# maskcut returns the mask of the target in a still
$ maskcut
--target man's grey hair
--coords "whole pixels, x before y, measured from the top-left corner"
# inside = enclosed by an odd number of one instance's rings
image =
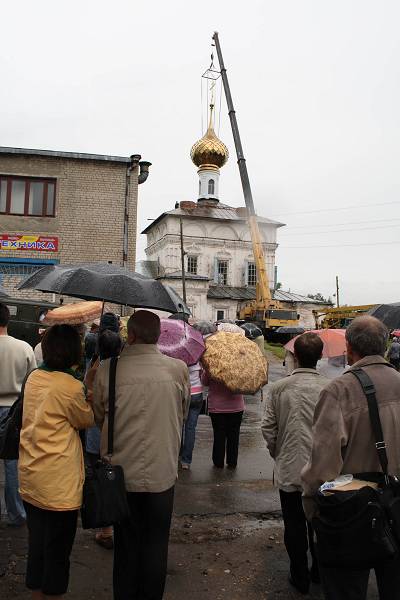
[[[366,356],[377,355],[384,356],[386,349],[389,332],[386,326],[380,321],[374,317],[370,316],[361,316],[354,319],[346,331],[346,339],[352,350],[362,358]]]
[[[145,310],[139,310],[130,317],[127,324],[128,334],[133,333],[137,341],[146,344],[156,344],[160,335],[161,328],[160,319],[155,313]]]

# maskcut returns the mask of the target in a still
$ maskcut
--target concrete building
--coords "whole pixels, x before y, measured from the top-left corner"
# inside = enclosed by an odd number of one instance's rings
[[[145,274],[158,278],[175,288],[179,295],[183,296],[181,267],[180,226],[182,222],[187,303],[195,318],[209,320],[236,319],[238,311],[243,304],[255,298],[256,272],[248,223],[246,207],[234,207],[221,203],[219,197],[219,184],[220,170],[229,158],[228,148],[216,137],[212,123],[213,111],[211,106],[210,122],[206,135],[191,148],[191,159],[198,168],[199,181],[197,202],[191,201],[177,203],[174,209],[164,212],[141,233],[147,235],[146,260],[139,263],[136,269]],[[275,290],[275,253],[277,246],[277,230],[285,224],[263,217],[258,218],[271,290]],[[273,293],[276,299],[300,314],[300,324],[306,327],[314,327],[312,309],[322,304],[305,297],[278,290]]]
[[[107,261],[134,269],[136,253],[138,184],[146,181],[150,163],[141,160],[140,154],[128,157],[0,147],[0,283],[10,296],[37,298],[44,298],[43,294],[30,290],[22,292],[16,290],[23,277],[46,264]]]

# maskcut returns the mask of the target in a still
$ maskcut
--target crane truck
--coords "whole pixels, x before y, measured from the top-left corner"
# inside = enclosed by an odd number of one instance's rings
[[[250,183],[240,137],[237,121],[221,49],[218,33],[214,32],[213,39],[217,53],[219,64],[228,110],[236,151],[244,198],[247,211],[247,218],[250,231],[254,260],[257,274],[256,293],[256,298],[242,308],[239,312],[240,320],[255,322],[261,327],[265,335],[269,335],[280,327],[298,327],[299,316],[296,310],[283,307],[281,303],[272,299],[265,258],[263,244],[254,205]]]

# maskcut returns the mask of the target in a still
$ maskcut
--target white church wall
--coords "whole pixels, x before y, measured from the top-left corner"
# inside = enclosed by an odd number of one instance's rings
[[[224,310],[226,314],[225,318],[236,318],[237,301],[218,301],[208,300],[206,296],[209,285],[217,282],[215,276],[217,259],[228,261],[228,273],[227,286],[242,287],[247,285],[246,275],[248,262],[253,262],[252,246],[246,223],[238,221],[219,222],[215,219],[183,217],[184,250],[188,255],[198,256],[198,275],[209,277],[211,281],[203,283],[203,289],[199,291],[197,283],[192,280],[187,280],[187,296],[192,298],[191,302],[196,318],[216,320],[216,310]],[[180,226],[179,218],[174,215],[167,215],[148,235],[148,245],[146,252],[148,260],[158,260],[162,271],[166,274],[181,271]],[[265,240],[264,249],[270,285],[274,287],[274,272],[276,241],[276,225],[267,223],[260,223],[261,237]],[[170,282],[179,294],[183,294],[180,281],[175,279]]]

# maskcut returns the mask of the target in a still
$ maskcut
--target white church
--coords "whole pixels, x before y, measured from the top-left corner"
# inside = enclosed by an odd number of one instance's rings
[[[182,280],[180,227],[182,222],[187,304],[194,318],[207,320],[236,319],[240,307],[255,298],[256,273],[245,207],[232,207],[222,203],[219,198],[219,186],[220,170],[229,158],[228,149],[215,134],[212,122],[213,111],[211,106],[210,123],[207,132],[191,149],[191,159],[198,168],[199,183],[197,201],[178,202],[173,210],[162,213],[142,233],[147,236],[146,260],[139,263],[136,269],[141,273],[157,278],[170,285],[182,296]],[[277,230],[285,224],[258,216],[271,289],[275,298],[301,314],[300,325],[312,328],[314,324],[312,309],[321,307],[321,303],[303,296],[275,289],[275,253],[277,246]]]

